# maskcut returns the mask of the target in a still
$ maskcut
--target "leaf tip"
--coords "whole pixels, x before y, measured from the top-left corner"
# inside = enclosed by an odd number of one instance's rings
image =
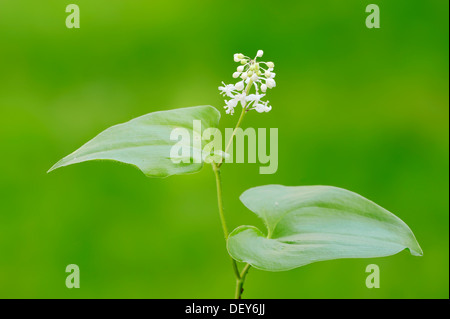
[[[418,243],[416,241],[416,245],[418,245],[414,248],[406,248],[410,251],[411,255],[421,257],[423,256],[423,251]]]
[[[48,169],[46,173],[48,174],[49,173],[53,171],[58,168],[56,164],[54,165],[49,169]]]
[[[66,166],[64,165],[60,165],[64,163],[62,163],[62,160],[61,160],[57,162],[49,169],[48,169],[46,173],[48,174],[49,173],[63,166]]]

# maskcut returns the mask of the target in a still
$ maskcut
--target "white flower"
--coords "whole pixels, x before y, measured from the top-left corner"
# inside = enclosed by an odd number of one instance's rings
[[[232,84],[224,85],[226,84],[222,82],[224,86],[220,86],[218,89],[220,90],[222,95],[226,96],[233,97],[232,93],[236,90],[234,85]]]
[[[233,85],[234,84],[226,84],[222,82],[223,86],[218,87],[222,95],[226,96],[230,99],[225,101],[226,114],[234,114],[235,107],[240,103],[244,110],[255,110],[259,113],[268,112],[273,108],[268,105],[268,101],[262,101],[268,88],[270,89],[276,86],[276,83],[274,79],[275,75],[273,71],[274,63],[270,62],[257,61],[257,59],[262,57],[264,53],[262,50],[258,50],[254,60],[240,53],[234,54],[234,61],[242,63],[233,74],[233,78],[238,78],[239,76],[242,80]],[[260,94],[260,89],[262,93]]]
[[[257,103],[258,102],[266,95],[264,94],[251,94],[246,97],[246,101],[255,102]]]
[[[226,106],[223,107],[226,109],[226,114],[230,114],[233,115],[234,113],[234,109],[237,105],[238,101],[234,99],[232,99],[228,101],[225,100]]]
[[[244,93],[239,93],[234,96],[234,100],[236,100],[237,102],[241,102],[241,105],[244,107],[247,101],[247,95]]]

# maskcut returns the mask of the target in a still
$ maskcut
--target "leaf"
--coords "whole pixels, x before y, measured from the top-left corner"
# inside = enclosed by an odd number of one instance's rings
[[[202,168],[202,161],[194,162],[192,157],[199,154],[202,158],[202,149],[206,142],[201,139],[203,131],[208,128],[216,128],[219,122],[220,114],[218,110],[211,106],[196,106],[191,107],[151,113],[111,127],[102,132],[77,150],[56,163],[48,172],[64,166],[92,160],[110,160],[122,162],[136,166],[148,177],[165,177],[176,174],[183,174],[197,172]],[[189,156],[177,158],[188,162],[174,163],[170,155],[172,146],[176,144],[179,140],[171,140],[171,131],[176,128],[185,128],[190,135],[191,141],[197,136],[201,141],[201,148],[195,147],[195,143],[186,144],[190,151]],[[202,121],[200,130],[192,124],[194,120]]]
[[[329,186],[310,186],[288,187],[280,185],[266,185],[247,190],[240,197],[243,204],[263,220],[268,232],[266,237],[258,228],[251,226],[241,226],[235,229],[228,238],[227,247],[230,255],[238,261],[246,262],[259,269],[269,271],[285,271],[315,262],[343,258],[364,258],[381,257],[395,254],[407,248],[416,256],[422,256],[422,251],[409,227],[400,219],[388,211],[369,200],[351,191]]]

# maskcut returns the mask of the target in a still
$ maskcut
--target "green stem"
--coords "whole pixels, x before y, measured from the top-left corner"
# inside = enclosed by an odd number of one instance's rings
[[[212,163],[212,165],[216,180],[217,195],[219,212],[221,222],[226,242],[228,240],[229,232],[226,223],[223,206],[222,189],[221,181],[220,168],[224,161],[222,161],[218,163]],[[243,287],[245,280],[248,271],[251,266],[247,263],[240,274],[236,261],[231,257],[233,270],[237,280],[235,298],[240,300],[243,291]],[[229,149],[237,130],[240,126],[247,110],[247,104],[243,106],[241,114],[232,135],[229,140],[225,149],[225,154]],[[245,90],[245,93],[247,96],[254,81],[250,80]]]
[[[217,195],[219,212],[221,222],[225,239],[226,242],[229,234],[225,219],[223,205],[222,192],[221,179],[220,170],[218,166],[214,163],[212,163],[212,165],[216,180]],[[233,270],[237,280],[240,280],[240,276],[236,261],[232,258],[231,257]]]
[[[229,140],[225,149],[225,153],[227,153],[233,141],[233,139],[235,135],[237,130],[240,126],[244,117],[246,112],[246,108],[243,108],[240,116],[236,126],[234,130],[233,131],[232,135]],[[223,162],[221,162],[217,165],[220,167],[221,166]]]
[[[233,139],[236,133],[242,122],[247,110],[247,103],[242,109],[242,111],[234,130],[229,140],[225,149],[225,153],[227,153],[233,141]],[[254,81],[250,80],[245,90],[245,94],[248,95],[250,89]],[[218,169],[223,163],[223,161],[222,161],[217,164]]]
[[[246,265],[240,275],[240,279],[237,280],[236,284],[235,299],[241,299],[243,291],[244,291],[243,287],[245,282],[246,276],[251,266],[250,264],[246,264]]]

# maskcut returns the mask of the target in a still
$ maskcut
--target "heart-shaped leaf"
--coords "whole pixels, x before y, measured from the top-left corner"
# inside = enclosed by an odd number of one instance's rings
[[[280,185],[269,185],[249,189],[239,197],[246,207],[262,218],[267,228],[267,236],[257,228],[252,226],[240,226],[231,233],[227,243],[229,254],[238,261],[246,262],[259,269],[269,271],[285,271],[314,262],[342,258],[368,258],[392,255],[408,248],[413,255],[422,256],[422,251],[409,227],[400,219],[388,211],[369,200],[353,192],[339,188],[327,186],[310,186],[288,187]]]
[[[219,122],[220,114],[218,110],[211,106],[196,106],[192,107],[150,113],[121,124],[110,127],[85,144],[80,148],[55,164],[49,171],[65,166],[77,163],[94,160],[112,160],[134,165],[140,169],[147,177],[165,177],[176,174],[194,173],[202,168],[204,155],[201,150],[207,141],[202,139],[203,130],[216,128]],[[170,151],[176,143],[182,143],[189,151],[187,156],[180,156],[177,163]],[[185,129],[184,132],[188,132],[190,137],[188,142],[179,141],[171,136],[175,129]],[[193,160],[194,156],[198,156],[202,160],[198,161]],[[194,125],[195,119],[198,125]],[[193,141],[197,138],[197,143]]]

